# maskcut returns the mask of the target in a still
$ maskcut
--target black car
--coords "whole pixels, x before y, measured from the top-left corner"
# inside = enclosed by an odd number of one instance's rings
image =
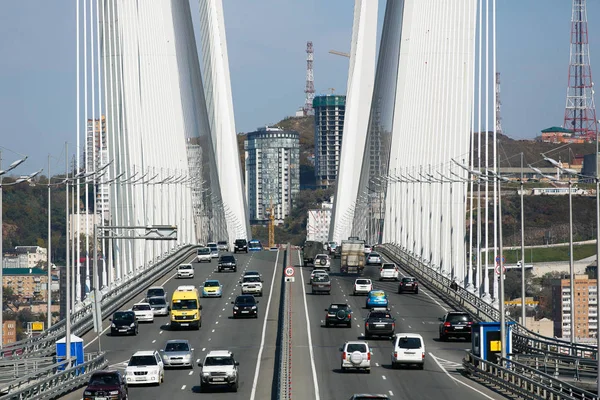
[[[236,239],[234,243],[234,253],[241,252],[249,253],[248,252],[248,243],[246,239]]]
[[[102,398],[120,400],[128,399],[128,390],[127,385],[120,372],[109,370],[105,370],[103,371],[97,371],[93,373],[84,392],[83,400],[90,400]]]
[[[398,293],[403,293],[407,291],[414,292],[412,293],[418,294],[419,290],[419,287],[417,279],[413,277],[403,277],[399,283],[398,288]]]
[[[395,320],[387,309],[383,309],[373,308],[365,320],[365,328],[364,335],[367,340],[374,336],[384,337],[393,337],[395,333]]]
[[[471,315],[465,312],[449,312],[443,317],[439,318],[440,323],[439,330],[439,339],[442,341],[446,341],[449,337],[466,338],[469,342],[471,339],[471,332],[473,321]]]
[[[258,318],[258,310],[257,306],[258,302],[253,295],[241,295],[236,297],[235,301],[232,301],[231,304],[233,304],[233,318],[244,317],[249,317]]]
[[[325,324],[326,328],[332,325],[346,325],[347,327],[351,327],[352,319],[352,310],[348,304],[335,303],[330,305],[328,309],[325,309],[326,313]]]
[[[237,270],[237,264],[236,260],[234,256],[230,254],[224,254],[219,257],[218,264],[218,272],[221,272],[226,269],[236,272]]]
[[[137,335],[138,333],[138,322],[135,315],[134,311],[116,311],[113,315],[109,320],[112,322],[111,327],[111,335],[116,335],[123,334],[130,335],[128,334]]]

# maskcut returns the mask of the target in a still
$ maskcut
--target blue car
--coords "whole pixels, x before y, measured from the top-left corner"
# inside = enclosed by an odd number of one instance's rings
[[[368,293],[366,301],[366,308],[381,307],[388,307],[388,299],[386,293],[382,290],[373,290]]]
[[[222,295],[222,286],[218,280],[206,280],[202,288],[202,297],[221,297]]]

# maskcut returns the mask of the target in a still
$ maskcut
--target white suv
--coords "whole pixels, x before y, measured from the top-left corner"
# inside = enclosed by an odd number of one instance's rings
[[[239,373],[238,369],[239,363],[235,361],[233,353],[227,350],[218,350],[216,351],[210,351],[206,356],[203,363],[197,363],[201,369],[200,377],[201,379],[201,390],[204,391],[210,386],[228,386],[232,391],[237,392],[239,383]]]
[[[251,275],[249,276],[244,276],[240,282],[241,286],[241,294],[250,294],[262,297],[263,291],[263,287],[262,280],[260,276]]]
[[[393,351],[391,359],[392,368],[396,368],[400,365],[416,365],[420,369],[424,368],[426,350],[425,352],[425,346],[423,338],[420,334],[410,333],[399,333],[394,336],[392,340],[393,342]]]
[[[128,385],[137,384],[144,384],[153,383],[159,385],[164,381],[164,365],[161,357],[157,351],[153,350],[149,351],[136,351],[130,359],[125,370],[126,380]]]
[[[369,292],[373,290],[373,285],[371,279],[361,278],[359,278],[355,280],[353,292],[354,296],[356,296],[360,294],[368,295]]]
[[[177,271],[177,278],[194,278],[194,270],[192,265],[190,264],[182,264],[178,266]]]
[[[357,369],[363,369],[368,373],[370,373],[371,365],[371,359],[372,351],[370,348],[368,343],[364,341],[348,341],[339,349],[342,353],[341,364],[341,371],[344,372],[348,369],[352,368]]]
[[[330,269],[330,260],[328,255],[324,254],[317,254],[314,261],[315,266],[319,266],[319,269],[323,269],[329,271]]]
[[[213,257],[212,256],[211,249],[208,247],[202,247],[197,250],[197,256],[196,261],[200,263],[203,262],[211,262]]]
[[[389,279],[397,281],[399,280],[399,269],[395,264],[391,263],[384,263],[380,269],[380,273],[379,280],[381,281]]]

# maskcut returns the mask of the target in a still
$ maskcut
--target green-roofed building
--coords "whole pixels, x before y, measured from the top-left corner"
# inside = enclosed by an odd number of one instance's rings
[[[48,279],[46,271],[40,268],[4,268],[2,272],[3,274],[3,285],[12,289],[15,295],[16,295],[23,299],[46,298],[47,282]]]

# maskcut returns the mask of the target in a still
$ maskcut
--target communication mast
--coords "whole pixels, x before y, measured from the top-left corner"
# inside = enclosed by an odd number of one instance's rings
[[[597,124],[593,95],[593,89],[589,51],[587,21],[586,0],[573,0],[572,7],[572,19],[570,41],[570,59],[566,105],[563,128],[573,130],[576,136],[583,137],[588,141],[595,140]]]
[[[495,102],[496,110],[495,108],[496,116],[496,132],[499,134],[503,133],[502,132],[501,115],[501,111],[500,88],[500,73],[496,71],[496,82],[495,80],[496,88],[496,95]]]
[[[313,101],[315,93],[314,85],[313,66],[314,54],[312,41],[308,41],[306,49],[307,56],[306,63],[307,61],[306,74],[305,101],[305,104],[303,108],[303,112],[305,116],[314,114],[313,105]]]

